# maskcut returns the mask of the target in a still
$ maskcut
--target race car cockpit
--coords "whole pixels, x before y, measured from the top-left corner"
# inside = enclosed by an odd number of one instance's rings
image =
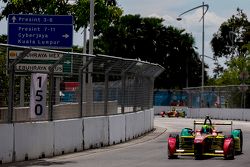
[[[204,123],[202,126],[201,131],[201,133],[212,133],[213,129],[212,122],[209,116],[206,116]],[[207,122],[208,120],[208,124]]]

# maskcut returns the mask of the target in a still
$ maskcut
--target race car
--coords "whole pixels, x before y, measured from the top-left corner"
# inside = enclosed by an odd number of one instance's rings
[[[168,158],[171,159],[177,158],[178,156],[182,156],[186,155],[188,156],[192,156],[196,159],[203,159],[207,157],[224,157],[224,159],[234,159],[235,154],[241,154],[243,145],[243,133],[241,129],[236,129],[232,130],[232,121],[229,123],[213,123],[208,115],[206,117],[204,122],[194,121],[194,129],[188,128],[183,128],[180,134],[170,134],[168,140]],[[231,134],[227,135],[222,134],[222,131],[217,131],[214,126],[216,125],[231,125]],[[195,129],[197,125],[203,126],[199,129]]]
[[[181,108],[178,108],[172,107],[172,109],[166,113],[165,111],[160,112],[160,115],[163,117],[165,117],[166,114],[168,117],[185,117],[186,115],[185,111]]]

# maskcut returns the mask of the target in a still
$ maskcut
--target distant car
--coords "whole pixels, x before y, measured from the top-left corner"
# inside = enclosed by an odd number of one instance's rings
[[[178,109],[174,107],[169,111],[168,112],[164,111],[161,111],[160,114],[162,117],[168,116],[169,117],[185,117],[186,116],[186,112],[182,109],[184,108],[178,108]]]
[[[235,154],[241,154],[243,145],[243,133],[241,129],[236,129],[232,130],[232,122],[228,123],[212,123],[211,119],[207,116],[204,122],[194,121],[194,129],[187,128],[183,128],[180,134],[170,134],[168,140],[168,158],[171,159],[177,158],[179,156],[194,156],[195,159],[203,159],[207,157],[224,157],[224,159],[234,159]],[[231,125],[231,134],[227,135],[222,134],[222,132],[215,129],[214,125]],[[196,125],[202,125],[201,129],[195,130]]]
[[[170,117],[185,117],[186,115],[185,111],[184,110],[180,108],[181,109],[177,109],[174,107],[169,111],[167,112],[167,116]]]

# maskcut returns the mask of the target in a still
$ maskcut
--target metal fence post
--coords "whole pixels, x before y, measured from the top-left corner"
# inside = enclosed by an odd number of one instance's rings
[[[13,65],[15,64],[11,65],[9,70],[10,74],[9,83],[9,89],[8,104],[8,123],[11,123],[13,120],[13,112],[14,108],[13,110],[14,107],[13,102],[14,104],[13,100],[14,102],[14,85],[15,69],[15,65]]]
[[[21,76],[20,81],[20,107],[24,107],[24,94],[25,80],[24,76]]]
[[[8,121],[10,124],[13,120],[14,103],[14,94],[15,86],[14,86],[15,81],[14,77],[15,79],[15,68],[16,64],[20,62],[31,50],[30,48],[26,49],[20,54],[20,56],[15,59],[10,65],[9,70],[10,74],[9,87],[8,106]]]
[[[59,63],[63,62],[64,58],[65,55],[63,56],[53,64],[54,65],[49,66],[49,84],[50,82],[49,87],[49,103],[48,107],[49,107],[48,115],[48,119],[51,121],[53,121],[53,102],[55,102],[55,96],[53,88],[54,90],[54,70],[59,64]]]
[[[121,113],[124,114],[125,110],[125,95],[126,81],[126,76],[124,72],[122,74],[121,80],[122,79],[121,95]]]
[[[80,85],[80,94],[79,103],[79,107],[80,117],[84,116],[83,115],[82,112],[83,106],[82,108],[83,96],[83,72],[80,68],[79,70],[79,74],[78,78]]]
[[[150,86],[150,91],[148,91],[149,95],[149,100],[148,105],[149,103],[148,108],[152,108],[153,107],[153,103],[154,91],[154,79],[153,78],[149,78],[149,86],[150,84],[149,88]]]
[[[49,101],[48,108],[49,106],[48,117],[49,121],[53,121],[53,101],[54,97],[53,99],[54,95],[53,93],[54,83],[54,68],[52,68],[50,69],[49,78]]]
[[[82,112],[83,108],[82,104],[83,100],[83,83],[84,85],[83,80],[83,71],[87,69],[86,68],[90,65],[89,64],[93,62],[94,58],[94,57],[92,58],[86,62],[85,60],[85,62],[81,68],[79,70],[79,74],[78,78],[80,85],[80,94],[79,103],[80,117],[83,117],[83,113]]]
[[[122,102],[121,107],[121,113],[124,114],[125,112],[125,102],[126,98],[125,100],[126,90],[126,81],[127,75],[126,77],[126,72],[136,65],[137,62],[132,62],[127,68],[122,70],[121,75],[122,82],[121,93],[121,104]]]
[[[133,112],[136,112],[137,111],[138,103],[137,105],[137,100],[138,90],[137,92],[138,88],[138,76],[136,75],[134,79],[134,83],[133,88],[134,89],[133,94],[134,103],[133,106]]]
[[[104,92],[104,115],[107,115],[108,113],[108,98],[109,94],[108,96],[109,90],[109,73],[112,68],[112,66],[110,67],[106,70],[105,71],[105,79],[104,83],[105,81],[104,85],[105,83],[104,87],[105,85]]]
[[[105,81],[104,96],[104,115],[108,115],[108,96],[109,88],[108,84],[109,80],[109,76],[108,72],[109,70],[105,72]]]

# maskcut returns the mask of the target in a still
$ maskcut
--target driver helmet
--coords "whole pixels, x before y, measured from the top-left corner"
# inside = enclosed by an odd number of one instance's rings
[[[210,133],[211,131],[211,126],[209,125],[203,125],[202,128],[202,132],[205,133]]]

